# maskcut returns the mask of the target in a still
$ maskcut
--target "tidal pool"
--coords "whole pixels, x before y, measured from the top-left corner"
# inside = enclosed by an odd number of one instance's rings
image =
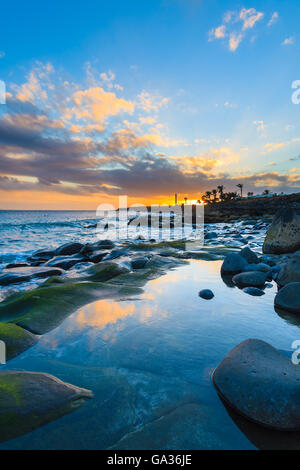
[[[221,261],[192,261],[157,279],[149,282],[140,296],[122,301],[101,300],[81,308],[56,329],[40,338],[38,344],[1,368],[46,372],[55,375],[62,380],[94,391],[94,398],[76,411],[21,437],[1,444],[0,449],[245,449],[300,448],[300,434],[268,431],[243,419],[224,406],[211,382],[211,375],[214,369],[231,349],[246,338],[259,338],[282,350],[290,350],[293,341],[300,340],[300,317],[275,313],[273,305],[276,286],[266,289],[263,297],[252,297],[224,282],[220,275]],[[216,296],[210,301],[199,298],[198,291],[210,288]]]

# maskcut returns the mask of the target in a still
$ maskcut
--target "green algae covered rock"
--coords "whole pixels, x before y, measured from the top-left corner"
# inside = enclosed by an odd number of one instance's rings
[[[84,273],[85,277],[80,279],[85,279],[90,281],[103,282],[107,281],[115,277],[126,273],[130,271],[128,268],[120,264],[112,262],[102,262],[88,268]]]
[[[14,324],[6,323],[0,323],[0,341],[3,341],[5,343],[6,355],[6,361],[12,359],[28,349],[38,342],[38,337],[33,334]]]
[[[0,441],[5,441],[29,432],[64,415],[73,411],[79,407],[88,399],[92,398],[92,392],[63,382],[51,375],[42,373],[18,371],[0,371]]]
[[[48,284],[29,291],[12,295],[0,303],[0,321],[16,323],[20,326],[36,334],[43,334],[58,326],[66,317],[82,306],[90,302],[113,295],[115,292],[111,287],[107,287],[103,284],[90,282],[69,282],[65,281],[57,284]]]

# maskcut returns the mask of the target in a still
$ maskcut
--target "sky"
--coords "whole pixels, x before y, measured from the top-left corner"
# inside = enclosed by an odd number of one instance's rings
[[[132,0],[86,0],[80,5],[67,0],[47,2],[29,0],[25,2],[11,1],[1,5],[0,30],[0,80],[6,85],[5,104],[0,104],[0,209],[95,209],[102,203],[118,204],[118,195],[127,195],[129,203],[166,203],[174,201],[174,193],[179,193],[179,198],[198,199],[206,191],[223,185],[227,191],[237,190],[236,185],[242,182],[245,193],[261,194],[264,190],[291,193],[300,191],[300,39],[299,26],[300,4],[298,0],[233,1],[221,0],[153,0],[147,2]]]

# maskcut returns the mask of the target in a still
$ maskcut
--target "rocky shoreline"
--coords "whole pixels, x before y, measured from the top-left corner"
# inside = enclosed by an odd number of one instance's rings
[[[239,199],[226,202],[210,203],[205,206],[205,223],[227,222],[243,218],[260,217],[268,221],[271,221],[273,216],[278,210],[287,208],[288,207],[293,209],[300,213],[300,193],[294,193],[296,194],[261,197],[256,197]]]
[[[256,217],[242,219],[238,225],[223,225],[221,234],[206,228],[205,233],[206,245],[200,250],[185,251],[185,240],[166,241],[162,242],[138,240],[115,243],[109,240],[102,240],[92,243],[73,242],[51,249],[40,250],[30,255],[24,263],[9,263],[0,273],[0,286],[13,286],[37,279],[44,279],[38,287],[16,293],[4,299],[0,304],[0,338],[5,342],[7,349],[7,360],[14,358],[37,343],[40,337],[58,326],[72,313],[85,304],[101,299],[129,299],[141,293],[144,285],[150,280],[160,277],[169,270],[188,263],[188,259],[223,260],[221,275],[226,284],[236,286],[249,296],[262,296],[271,282],[276,282],[279,290],[274,300],[275,308],[300,314],[300,229],[299,216],[295,209],[279,211],[270,225]],[[52,377],[45,378],[45,374],[36,374],[33,379],[31,373],[0,371],[0,385],[3,392],[0,409],[0,440],[6,440],[28,432],[75,409],[92,396],[91,392],[63,383]],[[272,347],[257,344],[251,340],[233,354],[236,373],[232,376],[225,359],[214,373],[214,383],[223,399],[243,415],[265,426],[269,426],[279,430],[300,429],[300,421],[288,418],[289,414],[281,411],[277,419],[275,405],[269,410],[273,420],[266,418],[266,407],[264,402],[265,387],[258,387],[253,395],[257,400],[250,406],[246,407],[247,397],[242,398],[239,393],[231,394],[231,390],[240,390],[242,385],[249,391],[254,384],[248,381],[249,367],[240,358],[247,354],[252,359],[251,366],[256,370],[255,383],[266,380],[262,355],[258,351]],[[292,375],[290,397],[300,391],[300,372],[289,365],[287,374]],[[282,356],[274,364],[274,371],[268,366],[269,382],[286,378],[281,369]],[[20,404],[25,397],[27,426],[19,426]],[[51,389],[51,400],[35,404],[35,393],[28,394],[29,388],[48,397]],[[260,229],[267,231],[261,254],[255,241]],[[215,295],[212,291],[204,289],[198,295],[208,303]],[[285,402],[289,412],[294,410],[295,403],[291,399]],[[16,409],[12,415],[7,414],[11,406]],[[271,357],[280,353],[274,350]],[[228,390],[228,380],[233,386]],[[250,247],[257,247],[254,252]]]

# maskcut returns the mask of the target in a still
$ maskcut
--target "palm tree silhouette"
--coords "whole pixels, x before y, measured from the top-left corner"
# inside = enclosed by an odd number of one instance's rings
[[[241,193],[241,197],[243,197],[243,184],[238,184],[236,185],[239,189],[240,188]]]

